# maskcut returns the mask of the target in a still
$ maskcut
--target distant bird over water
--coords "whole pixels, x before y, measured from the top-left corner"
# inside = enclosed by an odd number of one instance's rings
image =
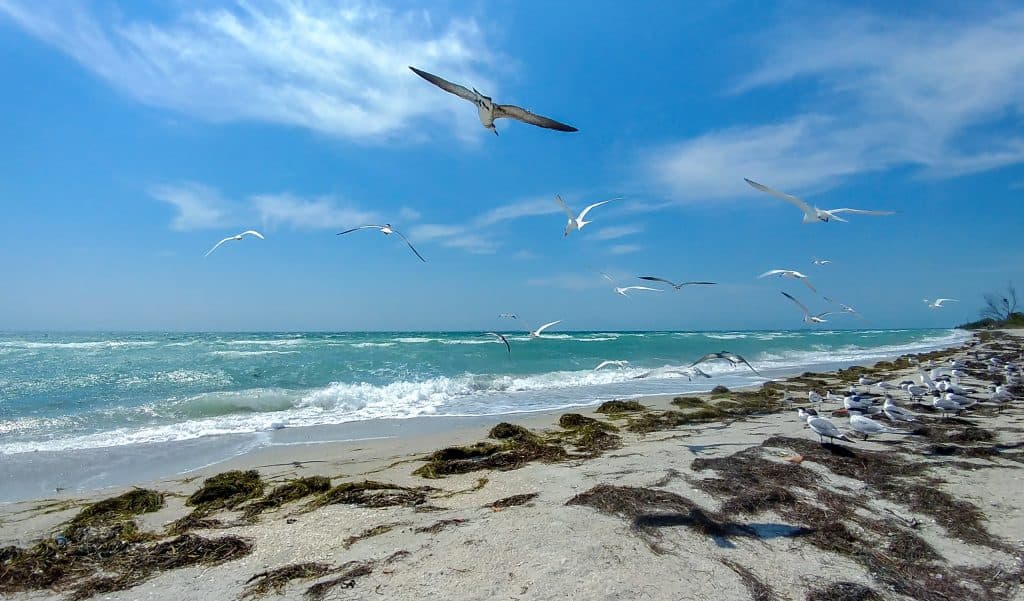
[[[716,285],[716,282],[698,281],[690,281],[675,283],[666,279],[654,276],[638,276],[639,279],[650,281],[656,281],[666,283],[678,291],[684,287],[690,285]]]
[[[478,108],[479,116],[482,125],[498,136],[498,132],[493,124],[495,120],[501,118],[510,118],[541,127],[566,132],[576,132],[578,128],[536,114],[514,105],[504,105],[494,103],[491,98],[482,94],[475,89],[470,90],[461,85],[450,82],[437,76],[410,66],[411,70],[424,79],[445,91],[471,102]]]
[[[529,332],[529,336],[532,338],[539,338],[544,330],[561,322],[563,320],[557,320],[545,324],[533,331]]]
[[[234,236],[230,236],[221,240],[203,256],[207,257],[225,243],[229,241],[239,241],[248,235],[256,237],[260,239],[265,239],[263,235],[254,230],[248,230]]]
[[[826,259],[812,258],[812,262],[814,265],[821,266],[826,265],[831,263],[833,261]]]
[[[594,203],[584,208],[578,215],[574,215],[572,211],[561,198],[560,195],[556,195],[555,201],[561,207],[568,217],[568,221],[565,228],[563,237],[567,237],[573,230],[581,230],[586,225],[593,222],[584,220],[590,210],[621,198],[615,198]]]
[[[396,230],[389,224],[378,225],[370,224],[350,229],[339,233],[336,235],[344,235],[356,231],[364,229],[376,229],[386,235],[394,234],[403,239],[411,250],[421,261],[426,262],[426,259],[416,250],[408,239],[401,233]]]
[[[628,365],[630,361],[622,360],[605,360],[598,364],[592,371],[597,371],[609,365],[613,365],[621,369]]]
[[[809,205],[798,197],[783,193],[748,179],[743,178],[749,185],[758,190],[774,196],[798,207],[804,214],[803,223],[810,223],[836,221],[847,222],[836,214],[840,213],[871,215],[893,215],[894,211],[883,211],[848,208],[840,208],[824,210]]]
[[[940,298],[933,301],[927,299],[923,299],[923,302],[927,304],[929,309],[939,309],[943,307],[945,302],[958,302],[957,299],[944,298]]]

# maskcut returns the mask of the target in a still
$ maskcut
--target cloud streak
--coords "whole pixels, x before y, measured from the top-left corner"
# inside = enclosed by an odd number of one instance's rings
[[[174,207],[177,212],[171,222],[171,229],[181,231],[215,228],[225,224],[229,217],[229,203],[215,190],[204,185],[192,182],[185,182],[180,184],[156,186],[150,190],[151,196]]]
[[[742,182],[743,175],[795,193],[832,186],[856,174],[912,166],[924,177],[953,177],[1024,162],[1024,138],[1008,123],[1024,109],[1024,9],[991,10],[974,19],[902,19],[859,13],[789,23],[766,34],[756,45],[764,63],[739,79],[730,93],[754,97],[785,86],[800,87],[803,111],[768,123],[755,123],[713,131],[654,150],[645,162],[657,181],[678,202],[712,201],[753,194]]]
[[[494,88],[474,70],[490,60],[480,29],[473,20],[453,19],[436,27],[428,11],[399,11],[356,0],[337,2],[317,0],[252,0],[215,8],[208,5],[173,16],[165,22],[127,18],[108,3],[79,4],[53,0],[0,0],[0,18],[7,17],[27,32],[60,50],[121,92],[146,105],[165,108],[213,122],[258,121],[295,126],[338,137],[360,140],[386,139],[406,129],[415,117],[443,115],[459,121],[462,129],[472,124],[470,111],[455,111],[455,103],[410,74],[406,66],[412,62],[455,78]]]

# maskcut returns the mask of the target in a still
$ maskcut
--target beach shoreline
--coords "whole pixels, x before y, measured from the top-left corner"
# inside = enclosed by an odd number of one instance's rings
[[[770,456],[772,465],[791,455],[760,450],[766,436],[818,443],[796,420],[791,405],[779,405],[783,389],[806,399],[806,380],[845,383],[852,374],[879,374],[896,381],[916,369],[897,361],[883,361],[883,366],[805,375],[722,394],[698,393],[639,397],[644,411],[610,416],[585,408],[512,415],[465,418],[462,427],[393,438],[264,446],[178,477],[132,483],[165,494],[164,507],[136,518],[142,531],[161,531],[190,514],[184,500],[207,478],[226,471],[256,469],[268,485],[319,476],[329,478],[331,485],[370,480],[423,495],[421,502],[381,507],[330,503],[307,514],[301,501],[270,510],[254,521],[242,520],[235,510],[216,512],[220,526],[193,530],[203,536],[236,535],[253,542],[252,552],[227,563],[172,570],[149,576],[126,590],[105,592],[104,599],[172,598],[184,590],[209,598],[237,598],[252,575],[296,562],[319,562],[337,566],[366,561],[370,572],[349,578],[364,593],[384,586],[390,598],[481,598],[504,594],[518,598],[620,598],[643,595],[653,598],[733,599],[747,596],[741,573],[720,561],[723,547],[679,525],[665,529],[633,526],[588,507],[565,503],[600,486],[672,492],[718,515],[729,504],[698,481],[697,459],[721,459],[752,449]],[[909,531],[925,540],[943,560],[971,558],[970,564],[1000,565],[1010,574],[1021,561],[1024,513],[1015,501],[1021,481],[1019,461],[992,456],[983,459],[954,456],[959,463],[977,462],[977,468],[932,466],[956,497],[977,502],[999,543],[969,544],[947,537],[933,518],[884,498],[869,502],[924,524]],[[779,550],[797,545],[809,567],[894,595],[851,557],[824,551],[790,536],[760,536],[730,542],[730,557],[787,598],[800,598],[811,585],[799,570],[774,563],[757,545]],[[555,461],[527,461],[516,469],[472,470],[429,479],[413,473],[437,448],[507,443],[487,436],[503,417],[569,452]],[[0,505],[0,544],[26,547],[58,530],[87,503],[125,491],[125,486]],[[616,426],[619,440],[607,448],[575,446],[582,440],[559,426],[559,417],[569,412]],[[1020,441],[1020,398],[992,414],[972,419],[1010,449]],[[658,580],[655,569],[665,569],[664,557],[682,560],[693,570],[709,574],[688,588]],[[970,347],[1009,345],[1020,351],[1020,338],[1001,338],[994,342],[975,342],[921,355],[966,358]],[[872,487],[848,476],[824,475],[843,494],[867,494]],[[766,523],[794,521],[783,509],[768,507],[753,514]],[[483,506],[498,500],[537,492],[535,499],[501,510]],[[857,453],[889,448],[897,442],[872,440],[849,445]],[[282,598],[301,598],[306,585],[281,586]],[[624,570],[622,557],[647,557],[651,564]],[[60,598],[63,590],[45,588],[24,598]],[[709,420],[690,419],[697,413],[722,406]],[[949,426],[927,415],[930,428]],[[648,425],[631,431],[647,417]],[[516,574],[503,580],[492,575]]]

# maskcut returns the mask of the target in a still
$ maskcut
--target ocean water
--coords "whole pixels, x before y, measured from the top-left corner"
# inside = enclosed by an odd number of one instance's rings
[[[743,355],[767,377],[778,377],[817,367],[860,362],[957,344],[969,335],[953,330],[795,331],[697,332],[553,332],[533,341],[524,334],[510,333],[511,356],[500,342],[472,333],[442,332],[374,333],[0,334],[0,458],[35,452],[63,453],[140,444],[169,443],[227,435],[243,435],[281,429],[428,416],[481,416],[573,407],[626,396],[708,390],[719,383],[731,387],[764,381],[749,371],[720,362],[702,365],[714,378],[694,381],[658,370],[686,365],[709,351],[729,350]],[[606,358],[630,361],[626,368],[592,369]]]

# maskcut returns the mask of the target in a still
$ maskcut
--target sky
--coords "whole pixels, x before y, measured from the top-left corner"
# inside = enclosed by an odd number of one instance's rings
[[[0,0],[0,275],[0,330],[408,330],[508,328],[496,314],[513,311],[533,325],[562,318],[564,329],[793,329],[806,327],[783,289],[817,312],[835,308],[797,281],[756,278],[775,267],[805,272],[819,292],[856,308],[866,319],[834,315],[827,327],[945,327],[977,318],[984,293],[1024,281],[1024,7],[1015,3],[867,3],[857,6],[811,2],[589,2],[585,11],[573,2],[438,3],[283,0],[134,2],[38,0]],[[480,126],[474,106],[427,83],[406,68],[411,65],[580,128],[569,134],[500,119],[497,136]],[[894,210],[894,216],[851,216],[848,223],[802,224],[799,209],[746,186],[747,177],[820,206]],[[639,275],[719,282],[717,286],[618,297],[602,271],[626,287]],[[591,212],[591,224],[567,237],[556,193],[577,211],[598,200],[622,197]],[[429,260],[423,264],[397,239],[369,230],[336,237],[343,228],[390,222]],[[230,243],[203,258],[217,240],[253,227],[267,237]],[[921,299],[959,298],[941,310],[929,310]]]

